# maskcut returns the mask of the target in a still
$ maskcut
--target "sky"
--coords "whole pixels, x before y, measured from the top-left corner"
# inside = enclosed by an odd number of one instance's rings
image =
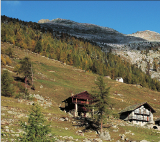
[[[154,31],[160,34],[160,1],[1,1],[1,15],[5,15],[9,17],[16,18],[24,21],[28,21],[37,22],[41,19],[48,19],[50,20],[58,18],[66,19],[81,23],[87,23],[94,24],[100,26],[112,28],[123,34],[130,34],[134,33],[138,31],[143,31],[147,30]]]

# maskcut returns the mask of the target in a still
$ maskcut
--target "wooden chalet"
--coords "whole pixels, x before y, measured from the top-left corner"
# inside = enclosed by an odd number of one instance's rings
[[[120,119],[127,121],[129,121],[133,123],[133,124],[137,124],[142,126],[148,123],[148,124],[152,124],[154,123],[153,118],[153,113],[155,113],[155,110],[146,102],[138,104],[137,104],[130,106],[129,106],[120,112],[119,111],[120,117]]]
[[[82,115],[86,116],[86,114],[89,110],[86,108],[86,104],[87,105],[91,104],[92,100],[93,100],[91,95],[86,91],[82,92],[78,94],[75,95],[71,94],[71,97],[68,98],[61,102],[65,102],[65,109],[66,111],[71,113],[75,115],[73,116],[81,116],[79,115],[83,116]]]

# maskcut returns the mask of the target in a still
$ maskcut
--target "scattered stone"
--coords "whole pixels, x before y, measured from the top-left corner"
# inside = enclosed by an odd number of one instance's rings
[[[61,121],[65,121],[65,119],[63,118],[58,119]]]
[[[121,136],[121,140],[125,140],[125,136],[124,134]]]
[[[115,125],[111,127],[116,128],[117,128],[117,125]]]
[[[4,127],[7,129],[9,129],[9,127],[7,126]]]
[[[76,133],[79,135],[84,136],[84,133],[80,130],[79,129]]]
[[[5,129],[6,132],[9,132],[9,129]]]
[[[118,128],[117,130],[113,130],[113,132],[118,132]]]
[[[100,138],[104,140],[111,140],[111,139],[110,135],[108,131],[105,131],[100,134]]]

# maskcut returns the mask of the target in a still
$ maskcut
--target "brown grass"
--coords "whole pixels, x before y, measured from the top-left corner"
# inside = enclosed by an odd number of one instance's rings
[[[11,58],[12,62],[11,66],[16,66],[17,63],[26,56],[26,55],[30,57],[33,64],[34,72],[35,70],[34,77],[34,83],[36,90],[34,91],[29,88],[32,86],[28,86],[30,94],[39,94],[45,98],[48,97],[51,99],[53,104],[51,108],[48,108],[42,111],[46,114],[50,113],[54,116],[58,117],[67,116],[65,113],[60,111],[58,107],[61,103],[63,107],[62,101],[67,98],[72,94],[70,93],[76,94],[85,90],[91,93],[91,89],[95,84],[94,82],[98,75],[91,73],[78,70],[74,66],[64,65],[58,61],[49,59],[36,54],[29,51],[25,51],[15,47],[13,50],[16,55],[18,59],[12,59]],[[147,102],[154,108],[156,112],[153,116],[160,117],[160,92],[153,91],[149,89],[145,88],[139,88],[130,84],[120,83],[110,79],[104,77],[104,80],[107,85],[107,87],[111,86],[110,93],[111,101],[114,105],[114,113],[117,113],[129,105],[131,105],[142,102]],[[52,121],[51,123],[53,127],[53,131],[55,131],[56,135],[61,131],[61,135],[69,134],[75,136],[73,137],[84,138],[76,135],[75,129],[70,122],[65,122],[61,123],[57,121]],[[17,99],[11,98],[1,97],[2,101],[1,105],[4,106],[15,107],[23,109],[28,111],[30,107],[27,107],[23,104],[16,103]],[[119,136],[119,132],[116,134],[111,131],[111,136],[118,140]],[[12,45],[5,43],[1,43],[1,46],[5,49]],[[62,127],[69,127],[72,129],[68,131],[62,130]],[[2,68],[8,68],[8,70],[14,70],[3,65]],[[92,136],[92,134],[86,133],[87,136]],[[121,131],[122,134],[125,128],[122,128]],[[6,100],[11,100],[12,102],[7,102]],[[16,76],[16,74],[14,73],[11,75]],[[93,136],[97,137],[94,132]],[[43,88],[39,87],[43,84]],[[121,93],[121,96],[117,95]],[[77,128],[80,129],[82,128]]]

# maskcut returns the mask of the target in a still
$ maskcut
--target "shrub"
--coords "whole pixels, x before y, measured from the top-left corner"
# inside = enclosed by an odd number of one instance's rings
[[[14,68],[14,72],[17,72],[18,75],[20,72],[20,65],[18,63]]]
[[[12,63],[11,59],[8,57],[6,57],[6,64],[11,65]]]
[[[6,52],[6,53],[9,57],[13,57],[13,50],[10,46],[9,48],[7,48],[5,52]]]
[[[18,96],[21,98],[28,99],[30,99],[28,89],[24,89],[26,88],[20,83],[18,83],[18,86],[20,91]]]
[[[6,64],[5,58],[1,55],[1,64],[5,66]]]
[[[1,54],[5,54],[5,50],[2,46],[1,49]]]

